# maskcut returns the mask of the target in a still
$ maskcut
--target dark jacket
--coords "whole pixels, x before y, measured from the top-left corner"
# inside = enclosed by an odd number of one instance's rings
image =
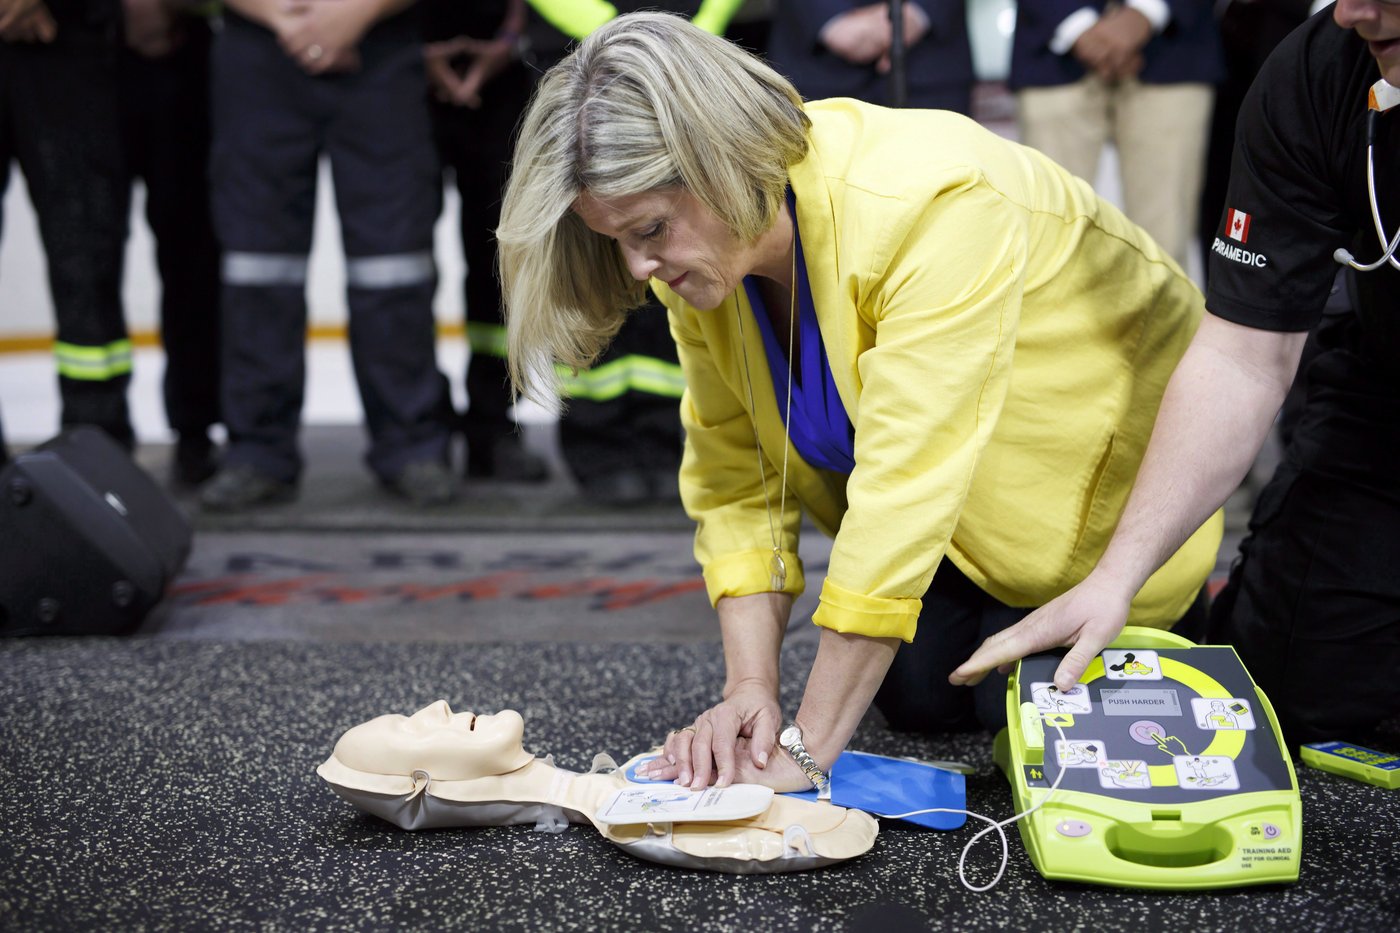
[[[1211,0],[1166,0],[1172,16],[1165,30],[1151,39],[1143,50],[1144,66],[1138,78],[1145,83],[1159,84],[1193,82],[1216,83],[1223,78],[1223,56],[1218,28],[1214,18]],[[1057,55],[1048,48],[1059,24],[1076,10],[1088,6],[1103,10],[1106,0],[1019,0],[1008,84],[1013,88],[1057,86],[1079,81],[1087,71],[1072,54]]]

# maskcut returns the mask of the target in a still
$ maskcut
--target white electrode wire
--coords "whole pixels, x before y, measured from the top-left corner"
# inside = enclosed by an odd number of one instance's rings
[[[967,810],[947,808],[934,808],[922,809],[899,814],[874,814],[880,818],[893,819],[904,819],[915,816],[933,813],[949,813],[962,814],[990,824],[972,837],[963,847],[958,864],[959,879],[965,888],[974,893],[984,892],[998,885],[1009,863],[1009,848],[1005,828],[1034,813],[1046,804],[1056,792],[1067,769],[1061,766],[1046,795],[1032,807],[1001,821]],[[965,862],[968,854],[977,841],[992,831],[996,831],[1000,837],[1002,852],[1000,865],[994,878],[985,885],[978,887],[968,881],[965,871]],[[1062,742],[1066,740],[1062,728],[1057,724],[1051,723]]]

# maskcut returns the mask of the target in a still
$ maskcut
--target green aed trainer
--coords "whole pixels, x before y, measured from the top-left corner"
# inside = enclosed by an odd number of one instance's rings
[[[1198,646],[1169,632],[1129,627],[1091,663],[1074,688],[1059,692],[1052,679],[1061,657],[1041,654],[1020,661],[1009,681],[1007,696],[1008,727],[997,735],[993,756],[1010,781],[1017,811],[1035,810],[1017,824],[1032,862],[1045,878],[1133,888],[1183,890],[1220,888],[1297,881],[1301,859],[1302,813],[1295,772],[1270,705],[1230,646]]]
[[[1400,788],[1400,756],[1390,755],[1360,746],[1338,741],[1304,744],[1300,750],[1301,760],[1308,766],[1321,770],[1334,773],[1388,789]]]

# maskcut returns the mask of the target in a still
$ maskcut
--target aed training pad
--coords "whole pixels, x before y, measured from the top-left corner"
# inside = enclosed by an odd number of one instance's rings
[[[1062,694],[1052,683],[1060,657],[1045,654],[1021,660],[1007,687],[1008,728],[997,736],[995,756],[1011,783],[1018,813],[1047,801],[1017,825],[1032,861],[1044,877],[1134,888],[1202,889],[1297,881],[1301,854],[1301,805],[1294,771],[1268,699],[1260,692],[1231,647],[1199,646],[1165,632],[1130,628],[1094,660],[1074,688]],[[1049,790],[1063,771],[1057,790]]]

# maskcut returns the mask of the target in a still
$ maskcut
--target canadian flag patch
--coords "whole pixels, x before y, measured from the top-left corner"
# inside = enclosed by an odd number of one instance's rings
[[[1251,215],[1230,207],[1227,214],[1226,234],[1232,239],[1241,243],[1247,242],[1251,221]]]

